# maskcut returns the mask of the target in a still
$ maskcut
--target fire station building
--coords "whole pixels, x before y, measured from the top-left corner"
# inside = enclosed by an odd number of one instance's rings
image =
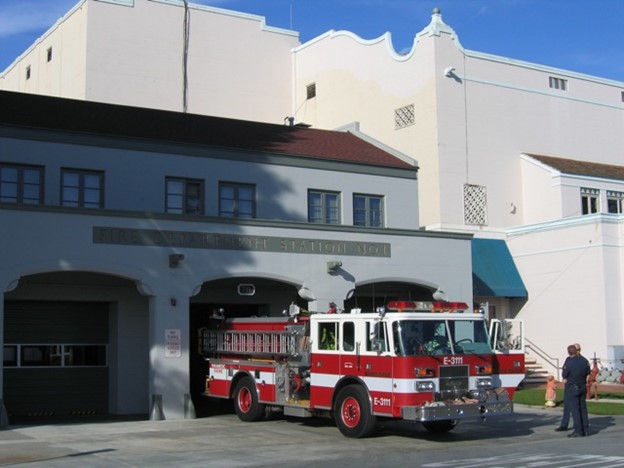
[[[278,315],[292,303],[313,311],[325,312],[332,301],[342,309],[379,307],[391,299],[431,300],[435,292],[472,304],[471,235],[420,230],[418,220],[418,168],[415,161],[353,130],[341,132],[253,122],[0,91],[0,243],[2,247],[0,321],[3,326],[3,421],[14,416],[85,414],[145,414],[155,419],[195,417],[203,384],[203,362],[197,353],[197,331],[216,309],[224,309],[226,317]]]

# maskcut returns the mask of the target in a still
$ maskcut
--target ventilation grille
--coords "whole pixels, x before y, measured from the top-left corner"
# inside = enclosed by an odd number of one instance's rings
[[[468,370],[468,366],[440,366],[440,398],[443,400],[448,400],[459,399],[467,394],[469,383]]]
[[[395,110],[394,116],[394,120],[395,130],[401,129],[414,124],[414,117],[415,119],[414,110],[414,103]]]
[[[486,188],[482,186],[464,184],[464,220],[465,224],[474,225],[487,225],[487,205]]]

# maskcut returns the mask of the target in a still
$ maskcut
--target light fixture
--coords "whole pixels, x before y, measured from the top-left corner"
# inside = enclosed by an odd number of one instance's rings
[[[342,268],[342,262],[340,261],[329,261],[331,262],[327,262],[327,273],[330,274],[334,274],[341,266]]]
[[[444,68],[444,75],[447,77],[452,77],[454,76],[455,68],[451,66]]]
[[[178,254],[174,253],[169,255],[169,267],[172,268],[176,268],[178,267],[180,262],[184,259],[184,255],[182,254]]]

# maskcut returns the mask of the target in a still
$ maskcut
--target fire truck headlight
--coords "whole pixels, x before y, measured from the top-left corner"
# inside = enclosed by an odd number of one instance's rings
[[[435,390],[435,385],[433,381],[416,381],[415,384],[415,391],[418,392],[434,392]]]
[[[476,379],[476,384],[478,389],[488,389],[492,388],[492,379],[490,378],[479,378],[481,379]]]

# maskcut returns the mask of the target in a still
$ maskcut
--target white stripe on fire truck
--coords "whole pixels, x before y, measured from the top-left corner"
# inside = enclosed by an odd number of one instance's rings
[[[261,371],[256,379],[252,371],[251,375],[255,381],[260,384],[264,382],[266,384],[275,384],[275,372],[267,372]],[[231,376],[229,376],[227,370],[223,369],[222,371],[212,372],[210,373],[210,377],[214,380],[231,381],[235,375],[242,371],[237,371]]]
[[[440,378],[420,379],[399,379],[372,377],[365,377],[359,377],[367,386],[370,391],[380,392],[413,393],[416,389],[416,382],[421,381],[429,381],[433,383],[437,392],[440,388]],[[334,388],[338,382],[341,376],[329,374],[312,374],[310,383],[314,386]],[[501,375],[500,379],[502,383],[501,387],[511,387],[515,388],[524,377],[524,374]],[[488,378],[485,376],[469,377],[469,389],[477,389],[477,379]],[[494,382],[497,379],[493,378]]]

